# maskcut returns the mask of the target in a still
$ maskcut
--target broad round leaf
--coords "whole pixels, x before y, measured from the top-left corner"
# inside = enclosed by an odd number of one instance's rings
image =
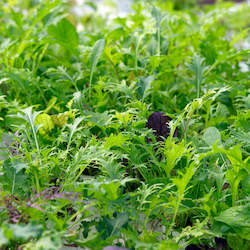
[[[220,133],[218,129],[214,127],[210,127],[208,128],[207,128],[203,136],[203,140],[209,145],[211,146],[212,145],[217,141],[221,142],[221,137]]]

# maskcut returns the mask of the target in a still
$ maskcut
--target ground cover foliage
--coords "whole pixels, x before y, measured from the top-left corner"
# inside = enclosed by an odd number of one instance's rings
[[[250,146],[249,127],[249,77],[247,72],[249,50],[247,46],[249,8],[247,4],[236,5],[232,3],[219,1],[215,6],[176,6],[174,1],[137,1],[129,15],[111,20],[95,11],[98,7],[89,1],[88,6],[91,11],[78,18],[71,13],[71,4],[59,0],[29,1],[0,1],[0,139],[1,146],[0,161],[0,249],[59,249],[63,246],[78,246],[91,249],[102,249],[110,244],[132,249],[246,249],[250,239],[249,174],[249,152]],[[82,31],[77,31],[76,27],[81,22]]]

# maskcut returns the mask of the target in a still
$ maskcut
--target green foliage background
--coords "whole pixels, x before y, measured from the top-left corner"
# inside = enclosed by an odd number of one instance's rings
[[[32,1],[8,0],[0,2],[0,199],[0,247],[8,249],[59,249],[64,245],[74,244],[83,248],[98,249],[114,244],[131,249],[183,249],[191,243],[215,247],[214,237],[223,237],[232,249],[245,249],[250,240],[249,179],[250,122],[249,74],[246,69],[249,65],[249,3],[237,5],[229,2],[217,1],[217,5],[201,6],[190,2],[179,5],[172,1],[135,1],[132,11],[125,17],[110,18],[101,14],[102,9],[89,1],[85,4],[90,10],[78,18],[72,11],[72,2],[57,0]],[[151,130],[146,128],[146,122],[151,112],[162,112],[172,118],[169,137],[159,143]],[[178,127],[178,137],[172,137]],[[77,32],[80,23],[82,30]]]

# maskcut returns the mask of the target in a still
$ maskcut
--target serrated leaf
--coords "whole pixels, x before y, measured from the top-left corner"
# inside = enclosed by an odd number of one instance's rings
[[[180,197],[182,197],[189,182],[193,176],[196,170],[194,165],[196,164],[193,161],[186,169],[185,174],[181,173],[181,177],[177,177],[172,179],[172,181],[177,187],[178,191],[177,191]]]
[[[118,197],[118,190],[120,186],[120,182],[116,181],[115,181],[108,183],[104,183],[100,185],[101,186],[99,187],[104,189],[106,193],[106,197],[111,200],[115,200],[118,199],[119,195]]]
[[[126,213],[121,213],[123,214],[118,214],[116,218],[113,220],[111,220],[111,223],[113,227],[113,229],[111,233],[111,235],[115,234],[119,232],[122,226],[128,222],[128,214]]]
[[[99,113],[95,112],[91,112],[87,111],[84,113],[88,116],[85,119],[90,122],[100,127],[104,127],[108,125],[112,119],[112,115],[111,117],[108,112]]]
[[[138,92],[140,96],[141,96],[143,100],[151,93],[151,84],[154,79],[154,76],[152,75],[150,76],[149,76],[145,78],[142,77],[138,83],[137,84],[138,88]]]
[[[75,119],[73,124],[66,125],[69,127],[70,131],[70,132],[67,148],[67,152],[68,150],[72,140],[72,138],[75,132],[77,132],[78,128],[77,128],[83,119],[83,117],[79,117]]]
[[[196,86],[197,96],[198,99],[200,96],[200,87],[203,82],[205,79],[204,74],[207,69],[207,67],[204,62],[206,60],[203,58],[199,56],[201,55],[195,54],[194,55],[190,64],[189,67],[190,70],[194,72],[195,78],[194,82]]]
[[[124,137],[120,132],[118,135],[114,135],[112,134],[108,137],[107,137],[105,141],[104,146],[105,149],[109,149],[113,147],[114,146],[121,146],[128,141],[128,139],[125,135]]]
[[[169,139],[166,140],[165,149],[166,150],[164,150],[167,161],[166,165],[164,169],[165,170],[167,175],[169,175],[174,167],[177,161],[178,160],[184,155],[186,151],[185,144],[184,140],[177,144],[169,138]]]
[[[98,62],[100,57],[103,52],[105,45],[105,40],[103,39],[101,39],[97,41],[96,42],[93,47],[90,57],[90,65],[91,69],[90,80],[90,85],[92,82],[93,74],[96,68],[96,66]]]
[[[27,121],[31,127],[32,133],[35,141],[36,147],[39,153],[40,153],[40,149],[37,137],[37,133],[39,129],[42,125],[40,125],[36,126],[35,123],[36,118],[41,112],[42,111],[36,112],[37,111],[32,112],[32,107],[29,107],[25,109],[21,109],[21,110],[24,114],[25,115],[19,114],[18,117]]]

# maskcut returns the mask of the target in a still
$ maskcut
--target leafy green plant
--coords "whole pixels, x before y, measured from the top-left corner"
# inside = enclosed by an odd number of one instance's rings
[[[205,79],[204,75],[207,69],[208,68],[204,65],[204,61],[205,59],[200,57],[199,55],[195,54],[189,67],[195,75],[195,80],[194,80],[196,87],[197,94],[197,98],[201,97],[200,96],[200,93],[201,85]]]
[[[36,126],[36,122],[35,121],[37,117],[41,112],[32,112],[32,107],[29,107],[20,111],[24,114],[19,114],[18,117],[26,121],[30,127],[31,128],[31,132],[33,139],[34,139],[36,148],[39,154],[40,154],[40,149],[37,135],[39,128],[41,125]],[[28,130],[25,127],[25,131],[29,139],[29,136],[30,138]]]
[[[249,171],[250,151],[249,78],[247,70],[249,66],[248,32],[249,5],[245,3],[235,5],[226,1],[218,1],[213,5],[200,5],[193,1],[146,1],[136,0],[129,13],[124,16],[113,17],[114,5],[110,4],[110,13],[106,15],[102,4],[85,3],[75,7],[75,1],[50,0],[42,1],[0,1],[0,234],[0,249],[59,249],[70,246],[99,250],[111,245],[131,249],[245,249],[249,242]]]
[[[105,45],[105,40],[103,39],[97,40],[93,47],[90,57],[90,64],[91,68],[90,79],[90,85],[89,89],[91,90],[92,86],[92,82],[93,74],[96,68],[96,66],[101,55],[104,49]]]

